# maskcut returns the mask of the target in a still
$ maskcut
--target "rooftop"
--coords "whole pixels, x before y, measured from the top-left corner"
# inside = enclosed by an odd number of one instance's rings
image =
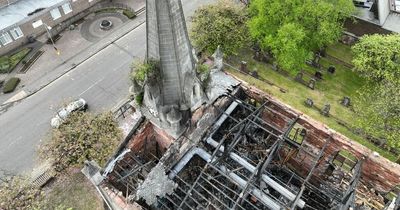
[[[44,9],[52,6],[64,1],[65,0],[20,0],[15,3],[5,7],[1,8],[0,9],[0,30],[4,29],[17,23],[30,16],[27,14],[29,14],[39,9]]]

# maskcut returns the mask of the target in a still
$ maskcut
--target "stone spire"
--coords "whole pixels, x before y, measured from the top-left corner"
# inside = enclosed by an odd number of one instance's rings
[[[147,116],[153,123],[169,132],[172,136],[176,137],[184,131],[185,125],[190,116],[190,112],[196,109],[203,103],[204,95],[200,81],[197,77],[195,68],[196,64],[193,56],[192,49],[188,36],[182,5],[180,0],[147,0],[146,10],[147,12],[147,49],[146,60],[158,62],[159,67],[157,75],[157,79],[147,82],[144,88],[144,105],[148,110]]]

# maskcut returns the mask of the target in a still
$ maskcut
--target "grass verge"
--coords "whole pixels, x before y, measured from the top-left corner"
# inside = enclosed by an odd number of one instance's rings
[[[136,14],[132,11],[126,9],[114,8],[106,8],[99,10],[95,12],[96,14],[107,13],[120,13],[122,10],[122,14],[129,18],[130,19],[132,19],[136,17]]]
[[[228,62],[236,67],[240,66],[239,60],[247,61],[249,70],[256,71],[260,77],[274,83],[276,86],[269,85],[261,81],[232,69],[227,69],[227,71],[247,82],[277,98],[283,102],[291,106],[313,118],[327,125],[333,129],[353,140],[358,142],[371,149],[378,152],[383,156],[395,162],[396,157],[391,153],[376,146],[369,141],[353,133],[345,127],[341,125],[332,117],[326,117],[320,114],[317,110],[306,107],[304,102],[307,98],[311,98],[316,106],[321,108],[328,102],[331,106],[330,114],[336,117],[350,125],[354,125],[358,116],[350,109],[341,105],[340,102],[345,95],[353,99],[356,95],[356,91],[364,84],[364,80],[351,70],[328,59],[322,58],[320,63],[325,68],[331,65],[336,66],[336,72],[332,75],[325,72],[322,81],[317,82],[315,90],[310,89],[290,78],[284,76],[273,70],[271,65],[255,61],[252,57],[253,53],[249,50],[245,50],[239,56],[235,57]],[[280,88],[287,90],[284,94]]]
[[[96,191],[89,181],[85,178],[83,174],[79,172],[68,174],[63,178],[59,178],[50,186],[46,189],[46,209],[56,209],[62,207],[63,209],[84,210],[88,209],[93,210],[103,210],[102,200],[98,196]]]
[[[31,50],[30,48],[24,48],[14,54],[13,54],[9,56],[1,56],[0,59],[0,73],[8,73],[12,71],[20,61],[22,61],[25,57]]]

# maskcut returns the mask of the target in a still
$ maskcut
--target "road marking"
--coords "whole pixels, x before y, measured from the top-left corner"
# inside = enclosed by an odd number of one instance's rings
[[[93,84],[90,86],[85,90],[78,95],[81,96],[95,86],[100,82],[105,79],[104,76],[103,78],[97,81]]]

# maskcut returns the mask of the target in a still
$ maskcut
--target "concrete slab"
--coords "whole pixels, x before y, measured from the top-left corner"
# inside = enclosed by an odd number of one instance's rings
[[[3,105],[15,102],[25,98],[27,95],[28,97],[28,93],[23,90],[19,92],[9,99],[2,104]]]
[[[390,13],[383,26],[383,28],[397,33],[400,33],[400,13]]]

